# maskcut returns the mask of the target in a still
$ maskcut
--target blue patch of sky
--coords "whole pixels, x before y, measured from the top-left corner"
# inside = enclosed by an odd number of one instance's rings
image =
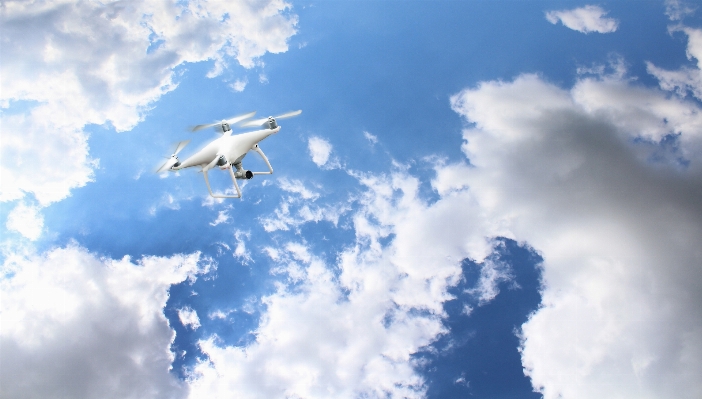
[[[486,397],[499,399],[538,398],[542,395],[533,392],[529,379],[524,374],[518,349],[519,339],[516,333],[532,312],[536,311],[540,303],[540,263],[542,259],[530,248],[508,239],[501,239],[502,245],[493,260],[509,265],[513,279],[499,283],[500,292],[493,300],[481,306],[471,289],[475,288],[480,276],[481,265],[467,259],[462,262],[462,281],[449,291],[456,298],[446,302],[444,308],[449,317],[444,322],[450,332],[431,345],[431,349],[414,355],[423,360],[422,373],[428,381],[427,398]],[[465,311],[466,305],[474,309],[467,315]]]

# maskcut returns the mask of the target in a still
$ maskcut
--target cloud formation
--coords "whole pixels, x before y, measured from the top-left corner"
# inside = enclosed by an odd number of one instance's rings
[[[475,207],[466,207],[471,201],[471,193],[467,190],[451,192],[434,204],[425,203],[419,192],[419,180],[400,169],[391,173],[367,175],[350,171],[365,188],[352,215],[355,242],[340,254],[335,265],[328,265],[304,243],[294,241],[264,249],[276,266],[272,271],[286,279],[273,294],[263,298],[265,307],[259,327],[254,331],[256,341],[244,347],[224,345],[216,336],[200,341],[200,348],[209,358],[198,363],[191,371],[191,397],[225,397],[262,398],[267,397],[348,398],[367,397],[422,398],[426,390],[426,382],[416,370],[411,355],[446,332],[442,322],[444,315],[443,302],[451,298],[446,289],[457,283],[461,272],[461,260],[467,257],[481,261],[493,251],[494,243],[483,235],[496,236],[500,233],[498,226],[482,224]],[[491,282],[497,281],[500,273],[486,266],[484,287],[477,287],[475,295],[490,294]]]
[[[570,10],[552,11],[545,12],[546,19],[553,24],[557,24],[559,21],[565,26],[573,30],[583,33],[589,33],[593,32],[602,33],[608,33],[615,32],[618,27],[618,21],[613,18],[608,18],[604,16],[608,13],[601,8],[602,7],[590,5]]]
[[[199,253],[166,257],[145,257],[135,263],[128,257],[118,260],[99,258],[78,246],[70,245],[64,248],[53,249],[44,254],[9,254],[2,266],[0,282],[2,325],[0,332],[2,359],[0,363],[0,382],[5,397],[21,398],[182,397],[187,393],[187,387],[168,372],[174,357],[169,348],[175,335],[163,313],[171,286],[208,270],[208,264],[201,261]]]
[[[543,256],[543,305],[523,327],[522,362],[534,386],[548,399],[562,397],[666,397],[695,398],[702,394],[702,385],[697,377],[702,371],[702,295],[698,285],[702,282],[701,258],[698,249],[702,244],[702,162],[702,109],[695,103],[659,90],[632,85],[627,79],[617,75],[582,78],[569,91],[555,86],[534,75],[523,75],[510,82],[485,82],[452,97],[452,108],[474,126],[465,129],[463,150],[471,163],[451,165],[437,172],[436,188],[441,192],[469,187],[486,219],[502,224],[510,238],[529,243]]]
[[[670,29],[672,31],[682,31],[688,36],[688,42],[686,54],[689,60],[696,60],[696,67],[686,67],[673,71],[667,70],[657,67],[651,62],[647,62],[647,70],[659,80],[660,87],[664,90],[670,91],[674,91],[679,95],[684,96],[689,92],[698,99],[702,99],[702,29],[695,29],[682,26],[678,26]]]
[[[37,206],[29,206],[21,202],[19,202],[8,215],[6,226],[8,230],[16,231],[26,238],[33,240],[37,240],[41,235],[44,225],[43,217],[41,215]]]
[[[295,33],[297,17],[286,13],[290,6],[281,0],[258,2],[148,2],[136,1],[104,2],[57,1],[36,2],[8,1],[3,3],[1,38],[3,42],[3,61],[0,65],[0,107],[10,111],[2,114],[3,140],[0,168],[3,178],[0,201],[17,200],[30,193],[44,206],[67,197],[71,189],[85,185],[92,180],[97,161],[91,159],[84,127],[89,124],[111,124],[118,131],[130,130],[142,119],[150,106],[164,94],[176,88],[173,69],[186,63],[214,60],[216,64],[208,76],[216,76],[233,61],[249,69],[257,64],[257,59],[266,53],[279,53],[287,50],[287,39]]]

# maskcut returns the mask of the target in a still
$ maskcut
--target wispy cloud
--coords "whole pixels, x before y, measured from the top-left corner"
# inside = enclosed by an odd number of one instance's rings
[[[373,145],[377,144],[378,140],[377,136],[374,135],[367,131],[363,131],[364,137],[368,140],[371,145]]]
[[[211,226],[216,226],[220,224],[228,222],[230,219],[230,217],[227,210],[222,210],[218,212],[218,216],[213,222],[209,222]]]

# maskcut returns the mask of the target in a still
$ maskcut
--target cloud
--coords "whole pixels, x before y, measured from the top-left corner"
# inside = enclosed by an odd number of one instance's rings
[[[248,79],[244,78],[246,79],[240,79],[229,85],[230,88],[237,92],[243,92],[248,83]]]
[[[9,111],[2,114],[3,140],[0,168],[3,178],[0,201],[18,200],[31,193],[43,207],[67,197],[72,189],[83,186],[92,180],[97,161],[90,157],[84,126],[91,124],[110,124],[118,131],[130,130],[144,118],[145,114],[162,95],[177,88],[174,69],[186,63],[214,60],[215,66],[208,76],[217,76],[232,61],[251,69],[266,52],[279,53],[287,50],[287,39],[296,32],[297,17],[285,12],[291,6],[279,0],[254,3],[245,2],[144,2],[140,1],[102,2],[80,2],[48,1],[40,3],[9,1],[3,4],[0,33],[3,44],[3,61],[0,65],[0,107]]]
[[[0,382],[5,397],[41,398],[148,397],[154,396],[181,397],[187,395],[187,387],[168,371],[173,360],[170,347],[175,335],[163,313],[170,287],[207,270],[209,266],[202,261],[198,253],[168,257],[145,257],[134,263],[128,256],[120,260],[101,258],[74,244],[63,248],[53,249],[43,254],[5,254],[0,283],[2,322],[0,341],[2,360],[0,367]]]
[[[652,62],[647,62],[647,70],[659,80],[659,85],[663,90],[676,91],[679,95],[684,96],[689,92],[698,99],[702,99],[702,29],[695,29],[687,27],[679,26],[671,29],[671,31],[682,31],[688,36],[687,57],[691,60],[696,60],[696,68],[686,67],[673,71],[667,70],[657,67]]]
[[[376,144],[377,144],[378,140],[377,136],[374,135],[367,131],[364,131],[363,133],[365,138],[367,139],[372,146]]]
[[[285,191],[296,195],[283,198],[278,206],[274,211],[273,215],[265,216],[260,219],[262,225],[267,232],[271,232],[279,230],[287,231],[292,228],[296,228],[308,222],[315,222],[326,221],[330,222],[336,226],[341,216],[350,210],[349,204],[315,205],[314,202],[320,198],[320,194],[306,187],[302,181],[294,179],[290,180],[283,178],[278,180],[280,188]]]
[[[452,107],[473,126],[465,129],[463,149],[471,164],[440,167],[435,185],[441,193],[472,192],[483,217],[507,230],[506,236],[532,245],[543,258],[543,299],[542,306],[522,328],[522,363],[535,388],[547,399],[562,397],[665,397],[694,398],[702,394],[698,376],[702,371],[702,295],[698,287],[702,279],[699,248],[702,244],[702,197],[699,188],[702,183],[701,143],[702,109],[696,104],[658,90],[630,84],[627,79],[615,76],[580,79],[570,90],[561,89],[534,75],[523,75],[510,82],[485,82],[451,97]],[[686,160],[685,167],[655,153],[675,150]],[[662,144],[671,139],[677,144],[667,148]]]
[[[319,198],[319,193],[313,191],[309,189],[305,186],[303,182],[297,179],[289,180],[286,178],[279,178],[278,182],[281,189],[287,192],[298,194],[302,199],[314,201]]]
[[[682,20],[685,16],[694,14],[695,8],[687,4],[681,0],[665,0],[666,10],[666,14],[670,20],[675,21]]]
[[[313,161],[317,166],[322,167],[326,165],[329,160],[330,155],[332,151],[332,147],[330,143],[326,140],[315,136],[311,136],[308,141],[308,148]]]
[[[250,232],[243,232],[237,229],[234,234],[236,245],[233,254],[234,257],[239,259],[245,265],[253,261],[250,253],[247,249],[245,239],[250,239]]]
[[[481,264],[480,275],[476,287],[469,289],[468,292],[478,300],[478,305],[483,305],[493,300],[499,293],[499,284],[515,280],[511,272],[509,265],[488,259]],[[468,315],[473,310],[469,305],[465,305],[464,312]]]
[[[178,210],[180,209],[180,204],[177,198],[169,193],[164,193],[157,203],[153,205],[149,208],[149,213],[152,217],[157,214],[159,210],[163,209]]]
[[[231,217],[230,216],[227,210],[223,210],[218,212],[218,216],[217,217],[214,221],[209,223],[212,226],[216,226],[222,223],[225,223],[229,221]]]
[[[549,11],[545,13],[547,20],[553,24],[557,24],[559,21],[565,26],[573,30],[583,33],[589,33],[593,32],[604,33],[608,33],[615,32],[618,27],[618,20],[611,18],[605,18],[607,12],[598,6],[588,5],[583,7],[570,10],[553,11]]]
[[[187,306],[177,310],[178,315],[179,319],[183,325],[183,326],[191,328],[192,330],[196,330],[201,326],[199,318],[195,310]]]
[[[7,230],[16,231],[31,240],[36,240],[41,236],[44,225],[43,217],[39,212],[39,208],[35,206],[28,206],[23,203],[18,203],[9,214],[6,223]]]
[[[292,241],[264,249],[274,264],[273,272],[288,279],[279,283],[275,292],[263,298],[264,308],[260,324],[254,332],[257,340],[243,347],[225,345],[216,335],[200,341],[200,348],[208,357],[193,368],[190,376],[192,397],[294,397],[325,398],[331,396],[343,398],[367,397],[422,398],[426,391],[426,382],[416,370],[411,355],[446,332],[442,322],[444,315],[443,302],[451,298],[446,289],[457,283],[461,272],[461,260],[468,258],[483,261],[493,250],[494,242],[484,237],[501,235],[494,224],[483,225],[476,207],[466,206],[474,202],[469,191],[451,191],[434,204],[425,203],[419,193],[419,180],[402,169],[386,174],[351,173],[364,188],[351,217],[356,241],[338,255],[335,265],[328,265],[303,242]]]

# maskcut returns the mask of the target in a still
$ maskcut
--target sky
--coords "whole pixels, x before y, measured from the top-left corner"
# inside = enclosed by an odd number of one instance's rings
[[[0,22],[0,393],[7,398],[677,398],[702,398],[702,79],[702,6],[692,1],[280,1],[46,1],[3,1]],[[241,183],[242,199],[212,199],[197,168],[159,174],[155,172],[181,140],[192,140],[180,155],[185,158],[219,136],[213,129],[191,133],[188,128],[255,111],[259,118],[301,109],[302,115],[280,121],[281,131],[259,143],[276,172]],[[228,175],[215,169],[209,174],[215,192],[232,190]],[[247,170],[266,170],[255,152],[242,161]]]

